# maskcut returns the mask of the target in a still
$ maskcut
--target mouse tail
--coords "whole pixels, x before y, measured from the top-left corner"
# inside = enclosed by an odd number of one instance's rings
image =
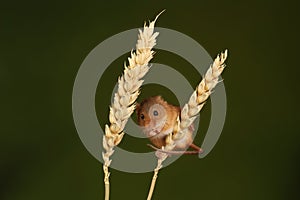
[[[203,151],[202,149],[195,145],[195,146],[199,148],[194,150],[196,151],[180,151],[170,150],[166,150],[160,149],[150,144],[148,144],[148,146],[155,150],[159,152],[165,153],[171,155],[179,155],[183,154],[190,155],[197,155],[202,153]],[[191,147],[193,148],[192,145]]]

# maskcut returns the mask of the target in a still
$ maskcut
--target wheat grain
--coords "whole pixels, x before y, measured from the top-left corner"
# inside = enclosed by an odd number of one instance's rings
[[[104,180],[105,186],[105,200],[109,200],[109,176],[110,174],[108,168],[110,165],[112,160],[110,158],[114,152],[113,148],[119,144],[123,138],[124,134],[123,130],[129,118],[135,109],[135,102],[139,94],[139,89],[143,82],[143,80],[141,80],[148,71],[150,67],[149,62],[153,57],[154,51],[151,50],[156,44],[156,39],[159,33],[154,31],[154,26],[159,14],[154,21],[150,22],[148,26],[145,23],[143,30],[139,30],[138,38],[136,46],[136,51],[131,53],[131,57],[128,58],[129,65],[124,64],[124,72],[123,76],[119,77],[118,84],[118,89],[114,96],[114,100],[110,108],[109,118],[110,126],[106,124],[105,127],[105,134],[103,137],[103,147],[106,151],[102,153],[103,161]]]

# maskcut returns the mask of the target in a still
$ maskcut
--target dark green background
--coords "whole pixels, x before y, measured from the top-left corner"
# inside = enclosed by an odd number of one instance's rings
[[[300,178],[299,149],[299,83],[299,4],[288,1],[250,1],[246,2],[228,1],[129,1],[105,3],[100,1],[30,1],[10,1],[1,2],[0,11],[0,83],[1,96],[0,183],[0,199],[6,200],[29,199],[103,199],[103,177],[101,164],[89,154],[79,139],[73,122],[71,105],[72,89],[76,73],[85,57],[94,47],[107,38],[122,31],[143,25],[144,20],[153,19],[156,14],[163,9],[168,9],[159,19],[157,25],[179,31],[190,36],[202,45],[213,57],[223,49],[228,48],[230,54],[223,77],[227,93],[227,116],[222,135],[212,152],[205,158],[200,160],[195,156],[185,156],[161,171],[153,199],[273,199],[299,199],[298,185]],[[111,170],[111,199],[146,199],[152,173],[132,174]],[[101,84],[112,85],[119,74],[110,72],[121,72],[126,55],[122,55],[106,72],[108,77],[101,79],[96,96],[96,106],[101,126],[107,121],[107,115],[110,89],[103,89],[100,94]],[[191,68],[185,60],[166,52],[158,51],[154,60],[177,68]],[[146,141],[125,137],[122,146],[130,151],[147,151]],[[195,142],[200,145],[209,122],[210,103],[201,111],[200,133]],[[183,71],[195,88],[199,77],[190,69]],[[176,103],[170,92],[162,89],[162,93]],[[150,93],[152,85],[144,89]]]

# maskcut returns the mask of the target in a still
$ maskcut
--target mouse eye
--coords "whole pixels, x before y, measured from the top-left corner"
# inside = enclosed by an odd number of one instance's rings
[[[156,111],[153,111],[153,115],[156,116],[158,116],[158,111],[154,110]]]
[[[142,113],[140,117],[143,121],[145,117]]]

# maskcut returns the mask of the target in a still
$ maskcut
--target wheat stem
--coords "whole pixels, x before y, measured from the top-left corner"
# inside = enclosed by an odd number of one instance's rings
[[[156,182],[158,175],[159,170],[162,168],[162,162],[167,158],[167,154],[163,153],[158,157],[157,164],[157,165],[154,171],[154,174],[153,175],[151,184],[148,195],[147,200],[151,200],[154,190],[156,183]]]
[[[104,176],[105,192],[105,200],[109,200],[109,192],[110,190],[109,177],[110,174],[108,170],[108,166],[107,165],[103,165]]]
[[[157,16],[154,21],[150,22],[148,26],[145,23],[143,30],[139,30],[138,40],[136,46],[136,51],[131,53],[131,57],[128,58],[129,65],[127,67],[125,63],[124,74],[119,78],[118,83],[118,89],[114,96],[114,100],[110,108],[109,119],[110,125],[105,124],[105,134],[103,137],[103,147],[106,152],[102,152],[103,162],[104,160],[103,166],[105,189],[105,200],[109,200],[109,188],[110,190],[109,176],[110,174],[108,169],[110,165],[112,160],[110,158],[114,151],[114,147],[118,145],[121,141],[124,135],[123,130],[129,118],[134,111],[135,107],[135,102],[139,94],[139,89],[143,82],[142,78],[148,71],[150,67],[149,62],[153,57],[154,51],[151,50],[156,44],[156,38],[159,33],[154,31],[154,26]]]
[[[147,200],[151,200],[155,186],[157,177],[158,175],[158,171],[160,171],[156,169],[155,168],[154,173],[151,184],[147,199]]]
[[[154,168],[154,172],[150,188],[148,194],[147,200],[151,200],[155,186],[157,177],[158,177],[158,173],[159,171],[163,166],[162,164],[164,160],[168,157],[168,154],[163,152],[157,151],[156,150],[157,161],[157,165],[155,169]],[[173,149],[174,147],[174,141],[169,138],[172,136],[172,133],[168,135],[166,141],[167,139],[167,145],[166,147],[162,147],[162,150],[164,150],[168,151]]]

